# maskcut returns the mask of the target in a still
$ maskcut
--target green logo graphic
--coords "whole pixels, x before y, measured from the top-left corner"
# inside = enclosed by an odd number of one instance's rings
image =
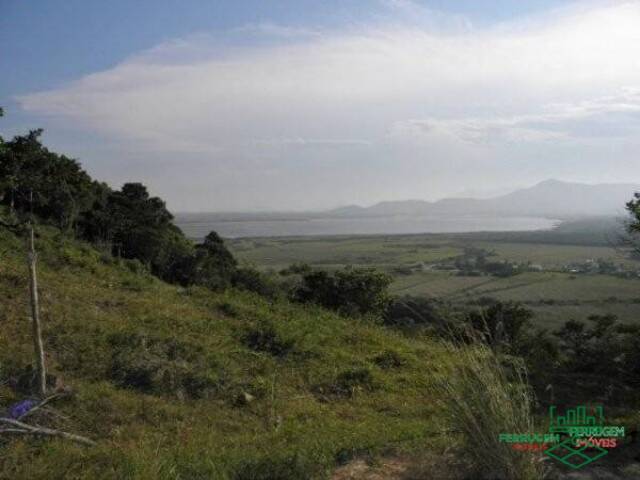
[[[545,454],[574,469],[582,468],[609,453],[607,449],[617,447],[616,437],[624,437],[624,427],[606,426],[604,422],[603,406],[594,407],[589,414],[586,406],[582,405],[572,409],[567,409],[564,415],[558,415],[557,406],[551,406],[549,411],[550,419],[549,432],[567,435],[566,439],[546,450]]]
[[[609,449],[619,446],[619,438],[625,438],[625,427],[605,425],[604,414],[602,406],[589,409],[583,405],[565,410],[563,415],[559,414],[556,406],[551,406],[549,410],[550,420],[549,430],[545,433],[499,433],[499,441],[510,444],[513,449],[523,452],[542,452],[549,457],[573,469],[577,469],[588,465],[606,455]]]
[[[574,439],[571,436],[559,444],[545,451],[545,454],[572,468],[577,469],[583,467],[607,454],[607,450],[603,448],[594,446],[589,442],[582,447],[576,448]]]
[[[599,406],[594,409],[595,415],[587,415],[587,410],[586,406],[579,406],[574,409],[568,409],[565,415],[557,415],[557,406],[551,406],[549,410],[550,420],[550,431],[570,434],[573,427],[604,425],[603,407]]]

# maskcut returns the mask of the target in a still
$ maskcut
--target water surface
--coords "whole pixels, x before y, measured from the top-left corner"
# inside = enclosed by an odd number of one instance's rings
[[[489,231],[523,231],[549,229],[559,222],[548,218],[524,217],[459,216],[453,217],[421,216],[406,216],[333,218],[305,217],[299,214],[263,215],[230,215],[201,213],[199,214],[176,214],[176,224],[191,238],[200,239],[213,230],[225,238],[254,237],[340,235],[443,233],[455,233]]]

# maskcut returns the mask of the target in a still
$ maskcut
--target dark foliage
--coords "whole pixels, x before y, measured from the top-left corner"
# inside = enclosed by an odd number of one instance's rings
[[[395,351],[391,350],[385,350],[385,351],[376,356],[372,361],[379,367],[384,369],[399,368],[407,364],[407,360],[399,353]]]
[[[358,391],[365,390],[374,390],[376,386],[371,370],[367,368],[355,368],[341,372],[336,378],[333,388],[333,393],[344,396],[354,396]]]
[[[257,327],[249,331],[244,335],[243,340],[244,344],[251,349],[257,351],[267,353],[276,357],[283,357],[293,351],[294,347],[294,342],[292,339],[284,338],[279,334],[273,324],[265,321],[260,323]]]
[[[135,334],[123,334],[121,335],[112,335],[109,341],[112,351],[110,370],[110,377],[119,386],[159,395],[174,395],[181,397],[203,398],[214,394],[219,388],[217,379],[211,378],[204,374],[206,361],[204,352],[192,345],[187,345],[172,339],[163,339]]]
[[[185,276],[188,283],[206,286],[212,289],[223,289],[231,286],[231,282],[237,266],[237,263],[235,259],[225,246],[223,241],[216,232],[210,232],[205,238],[203,243],[196,245],[194,254],[186,260]]]
[[[112,190],[108,185],[95,181],[84,171],[76,160],[49,151],[40,141],[42,130],[34,130],[23,136],[17,136],[7,142],[0,138],[0,204],[7,206],[11,215],[19,219],[32,219],[51,224],[99,246],[115,257],[138,261],[154,274],[166,281],[187,286],[195,284],[217,289],[235,286],[263,294],[272,294],[272,287],[263,275],[249,268],[239,269],[236,261],[217,234],[212,231],[200,245],[193,245],[173,222],[173,218],[162,199],[150,195],[146,187],[140,183],[127,183],[119,190]]]
[[[405,328],[430,327],[443,331],[447,329],[446,321],[435,302],[427,298],[406,296],[392,299],[384,313],[383,320],[384,324],[389,326]]]
[[[626,204],[626,208],[630,218],[626,225],[628,235],[622,239],[624,244],[626,244],[630,249],[634,258],[640,258],[640,193],[635,193],[633,199]]]
[[[625,386],[636,386],[640,384],[640,367],[638,349],[640,345],[640,327],[633,325],[623,325],[618,323],[616,315],[593,315],[588,318],[590,324],[576,321],[567,321],[563,327],[553,334],[559,339],[562,355],[562,367],[567,371],[601,377],[603,384]]]
[[[335,310],[347,315],[361,315],[370,314],[379,315],[384,312],[390,300],[388,289],[392,279],[384,273],[371,269],[346,268],[335,272],[330,272],[319,270],[310,270],[302,274],[301,283],[294,289],[293,298],[296,302],[307,303],[315,303],[329,309]]]
[[[245,267],[240,267],[235,270],[231,282],[234,287],[253,292],[265,297],[272,298],[276,297],[279,292],[279,287],[268,275],[253,268]]]
[[[136,259],[149,266],[152,272],[164,279],[178,282],[182,279],[180,269],[186,258],[193,255],[193,247],[178,228],[172,223],[173,217],[167,209],[164,202],[160,198],[150,196],[145,186],[139,183],[127,183],[118,191],[102,190],[95,200],[91,210],[87,211],[80,223],[81,234],[84,238],[93,242],[107,245],[115,256],[131,259]]]
[[[62,229],[69,230],[74,228],[81,214],[89,208],[93,199],[97,186],[76,160],[51,152],[43,146],[39,139],[43,130],[33,130],[24,136],[17,136],[12,140],[2,144],[0,151],[0,202],[9,207],[11,213],[24,216],[32,213],[55,224]]]
[[[468,320],[473,329],[480,334],[485,342],[494,348],[501,348],[508,351],[514,352],[518,351],[531,325],[530,321],[533,316],[532,312],[516,302],[503,302],[495,301],[494,303],[482,309],[470,312],[468,316]]]
[[[633,200],[629,201],[626,205],[627,210],[630,214],[632,218],[632,221],[629,225],[629,230],[633,232],[640,232],[640,193],[635,193]]]

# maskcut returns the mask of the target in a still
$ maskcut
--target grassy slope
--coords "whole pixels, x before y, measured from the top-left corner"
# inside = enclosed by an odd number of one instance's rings
[[[368,322],[346,319],[316,308],[303,308],[282,302],[273,304],[253,295],[239,292],[214,293],[201,289],[186,290],[166,284],[104,257],[88,246],[71,241],[49,230],[37,241],[40,252],[40,282],[48,364],[76,393],[56,406],[68,417],[63,427],[99,440],[98,447],[85,448],[59,440],[19,439],[0,445],[0,479],[100,478],[189,479],[204,478],[256,478],[282,467],[294,471],[289,478],[323,477],[341,457],[393,448],[403,452],[429,447],[428,433],[437,430],[438,419],[434,399],[429,397],[430,372],[440,349],[427,340],[407,339]],[[214,385],[202,398],[183,397],[175,392],[147,392],[117,387],[111,376],[113,344],[108,340],[143,335],[156,340],[174,339],[191,354],[178,362],[182,367],[196,369]],[[32,361],[27,312],[27,282],[22,243],[12,235],[0,231],[0,409],[21,397],[2,382]],[[241,339],[264,321],[271,321],[279,335],[294,342],[294,350],[281,358],[248,348]],[[353,395],[331,393],[341,384],[340,373],[365,368],[372,376],[352,390]],[[374,359],[384,351],[395,351],[407,364],[397,367],[379,367]],[[235,400],[242,391],[257,397],[250,405],[237,406]]]

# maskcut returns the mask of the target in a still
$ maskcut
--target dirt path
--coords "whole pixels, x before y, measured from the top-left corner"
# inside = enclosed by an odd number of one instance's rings
[[[337,469],[331,480],[404,480],[407,472],[410,467],[410,463],[406,460],[400,459],[386,459],[375,465],[370,465],[362,459],[357,459]]]

